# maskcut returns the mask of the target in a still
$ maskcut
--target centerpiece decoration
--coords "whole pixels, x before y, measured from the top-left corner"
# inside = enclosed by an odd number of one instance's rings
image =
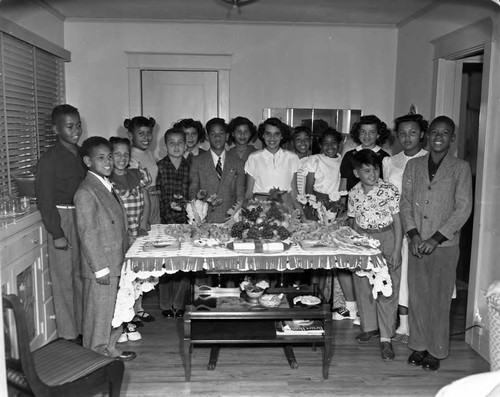
[[[226,224],[231,227],[231,237],[242,240],[256,240],[260,239],[271,240],[285,240],[291,237],[293,231],[300,227],[300,221],[299,210],[290,210],[290,207],[285,204],[286,200],[286,196],[277,189],[272,189],[270,192],[269,200],[262,201],[258,200],[249,200],[244,203],[239,205],[231,211],[232,216]]]
[[[335,221],[339,213],[345,211],[345,206],[340,202],[341,196],[348,194],[346,191],[331,193],[328,196],[328,200],[320,200],[313,194],[297,195],[297,201],[304,206],[304,211],[308,219],[317,221],[323,225],[327,225]]]
[[[210,206],[216,206],[222,204],[222,199],[218,198],[216,194],[208,195],[207,191],[202,189],[197,193],[196,198],[186,203],[186,210],[189,224],[193,224],[199,226],[206,222],[206,219],[208,212]]]
[[[247,300],[252,303],[259,303],[259,299],[264,293],[267,288],[269,288],[269,284],[266,280],[262,280],[258,281],[254,278],[247,275],[244,280],[240,284],[240,288],[244,293]]]
[[[181,241],[190,241],[197,246],[214,246],[226,242],[230,239],[229,232],[229,228],[224,225],[220,225],[210,224],[206,222],[210,206],[216,206],[222,204],[222,199],[215,194],[209,195],[206,190],[200,190],[193,200],[187,200],[181,195],[174,195],[174,199],[169,206],[176,211],[186,211],[188,224],[184,225],[180,224],[176,225],[167,225],[165,229],[165,233]]]

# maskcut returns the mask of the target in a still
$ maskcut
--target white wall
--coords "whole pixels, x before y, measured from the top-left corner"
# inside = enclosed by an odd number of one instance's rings
[[[395,104],[395,116],[407,113],[410,103],[415,103],[422,114],[427,117],[431,114],[434,47],[431,41],[456,30],[488,17],[493,19],[493,46],[491,60],[485,59],[485,73],[489,72],[490,84],[483,89],[487,95],[487,100],[481,108],[479,143],[475,203],[473,247],[472,252],[467,315],[467,325],[473,324],[473,311],[478,310],[487,328],[481,336],[476,329],[466,333],[466,339],[483,357],[488,358],[488,340],[489,332],[487,303],[483,293],[494,280],[500,280],[500,246],[499,242],[500,228],[500,143],[498,128],[500,121],[500,109],[498,105],[500,97],[500,39],[500,8],[491,2],[478,1],[476,6],[447,5],[445,2],[431,12],[401,27],[398,32],[398,47]]]
[[[397,29],[354,27],[245,25],[189,23],[111,23],[70,21],[65,24],[66,49],[72,52],[72,62],[67,65],[67,100],[79,108],[86,128],[85,136],[94,135],[111,136],[121,130],[120,125],[129,114],[127,60],[125,51],[140,52],[202,54],[232,54],[230,78],[230,116],[245,115],[257,123],[261,121],[263,107],[349,108],[362,109],[365,114],[373,112],[386,121],[393,118],[397,36]]]
[[[6,0],[2,2],[0,0],[0,16],[7,19],[28,30],[61,47],[64,47],[64,22],[46,9],[36,2],[31,0],[18,0],[10,1]]]

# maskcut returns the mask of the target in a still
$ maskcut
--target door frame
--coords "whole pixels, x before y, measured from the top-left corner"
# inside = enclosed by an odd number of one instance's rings
[[[483,205],[488,195],[487,184],[491,183],[490,175],[486,173],[488,160],[494,157],[493,147],[486,142],[493,142],[496,127],[494,129],[495,115],[493,109],[494,98],[492,98],[493,86],[492,72],[495,68],[496,49],[493,42],[493,23],[491,18],[486,18],[431,41],[434,46],[434,73],[432,95],[431,118],[444,114],[455,120],[459,121],[462,73],[462,64],[461,59],[481,51],[484,55],[478,143],[477,170],[476,177],[473,228],[473,239],[471,247],[471,256],[466,325],[469,326],[474,324],[483,325],[482,329],[474,328],[466,332],[466,341],[485,358],[489,358],[489,330],[484,327],[488,311],[487,303],[484,294],[484,276],[491,271],[487,266],[493,266],[488,263],[488,251],[493,248],[488,246],[488,235],[486,217],[490,216]]]
[[[216,71],[218,74],[218,116],[227,120],[229,117],[229,89],[231,62],[232,55],[218,54],[195,54],[161,53],[125,52],[127,56],[127,63],[129,87],[129,117],[131,117],[142,114],[142,103],[141,70],[195,71]]]

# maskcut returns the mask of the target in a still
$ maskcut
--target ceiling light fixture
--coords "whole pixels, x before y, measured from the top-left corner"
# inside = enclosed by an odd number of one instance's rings
[[[259,0],[220,0],[223,2],[229,4],[235,9],[237,9],[244,6],[255,2]]]

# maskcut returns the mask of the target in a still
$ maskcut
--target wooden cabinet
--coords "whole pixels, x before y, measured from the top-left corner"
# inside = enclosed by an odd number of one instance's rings
[[[1,284],[3,294],[15,294],[19,296],[25,309],[31,348],[33,350],[40,347],[56,337],[56,326],[50,279],[48,268],[47,247],[47,234],[42,224],[40,214],[34,209],[32,212],[22,217],[12,220],[3,222],[0,232]],[[6,317],[7,334],[13,335],[12,318]],[[17,354],[17,350],[13,344],[13,354]],[[7,346],[12,342],[5,340]]]

